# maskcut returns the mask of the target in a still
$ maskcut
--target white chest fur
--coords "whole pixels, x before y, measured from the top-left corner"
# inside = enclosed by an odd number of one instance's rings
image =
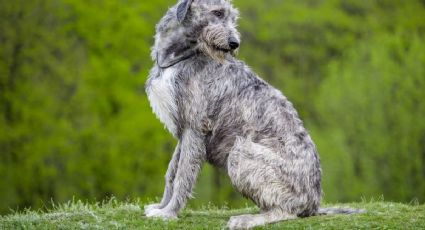
[[[160,120],[173,135],[177,134],[176,133],[176,125],[173,118],[173,115],[177,114],[177,108],[175,100],[174,83],[176,73],[175,69],[171,67],[164,70],[162,74],[158,77],[152,79],[151,83],[147,91],[149,101],[152,108],[154,112]]]

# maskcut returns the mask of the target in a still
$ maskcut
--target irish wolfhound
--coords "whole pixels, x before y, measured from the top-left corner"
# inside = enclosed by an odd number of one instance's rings
[[[170,132],[178,139],[178,143],[168,167],[164,194],[160,203],[146,206],[145,213],[147,217],[176,218],[189,197],[202,165],[206,161],[215,166],[226,170],[235,188],[261,208],[261,214],[236,216],[229,218],[228,227],[232,229],[249,228],[260,225],[319,214],[319,208],[321,197],[321,171],[319,158],[314,144],[293,106],[281,92],[273,87],[253,73],[245,63],[234,58],[240,43],[240,36],[236,28],[238,13],[229,0],[181,0],[170,9],[157,25],[152,57],[155,63],[145,87],[152,109]],[[349,209],[327,209],[321,213],[356,212]]]

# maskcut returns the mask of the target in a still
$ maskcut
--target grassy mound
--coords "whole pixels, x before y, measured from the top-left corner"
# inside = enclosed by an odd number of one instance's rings
[[[139,202],[120,202],[115,199],[102,203],[91,204],[78,201],[74,201],[59,205],[45,212],[29,210],[0,217],[0,229],[162,229],[223,229],[230,216],[234,215],[257,212],[256,208],[250,208],[231,210],[227,208],[207,207],[197,210],[183,210],[178,220],[168,221],[147,218],[143,216],[143,205]],[[362,203],[339,204],[329,204],[325,206],[342,206],[365,209],[368,211],[363,214],[349,215],[318,216],[288,221],[266,226],[258,229],[368,229],[376,228],[383,229],[425,229],[425,205],[411,205],[387,202],[360,202]]]

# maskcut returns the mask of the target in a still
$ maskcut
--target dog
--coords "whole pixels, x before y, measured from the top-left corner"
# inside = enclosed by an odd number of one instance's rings
[[[185,205],[191,193],[203,163],[207,162],[226,171],[234,187],[246,197],[252,200],[262,211],[258,214],[243,215],[231,217],[227,225],[229,229],[245,229],[270,223],[321,214],[338,213],[356,213],[358,210],[333,208],[327,209],[319,209],[322,194],[320,161],[315,145],[290,101],[278,90],[259,77],[243,62],[234,58],[240,45],[240,35],[236,28],[239,13],[229,0],[181,0],[170,9],[156,26],[155,42],[151,55],[155,64],[151,70],[145,87],[152,109],[159,119],[178,141],[166,174],[164,194],[160,203],[145,206],[145,216],[168,219],[177,218],[178,213]]]

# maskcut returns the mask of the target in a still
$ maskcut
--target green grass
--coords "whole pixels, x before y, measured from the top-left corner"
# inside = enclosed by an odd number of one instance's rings
[[[75,201],[60,205],[56,205],[50,210],[44,212],[27,210],[0,217],[0,229],[224,229],[229,216],[240,214],[257,212],[257,208],[249,207],[243,209],[231,210],[227,208],[207,207],[196,210],[184,210],[177,221],[165,221],[143,217],[143,204],[137,201],[131,202],[119,202],[115,198],[107,202],[94,204],[85,203],[80,201]],[[411,205],[388,202],[363,202],[358,203],[327,205],[325,206],[346,206],[368,210],[365,214],[349,215],[319,216],[287,221],[257,229],[425,229],[425,205]]]

